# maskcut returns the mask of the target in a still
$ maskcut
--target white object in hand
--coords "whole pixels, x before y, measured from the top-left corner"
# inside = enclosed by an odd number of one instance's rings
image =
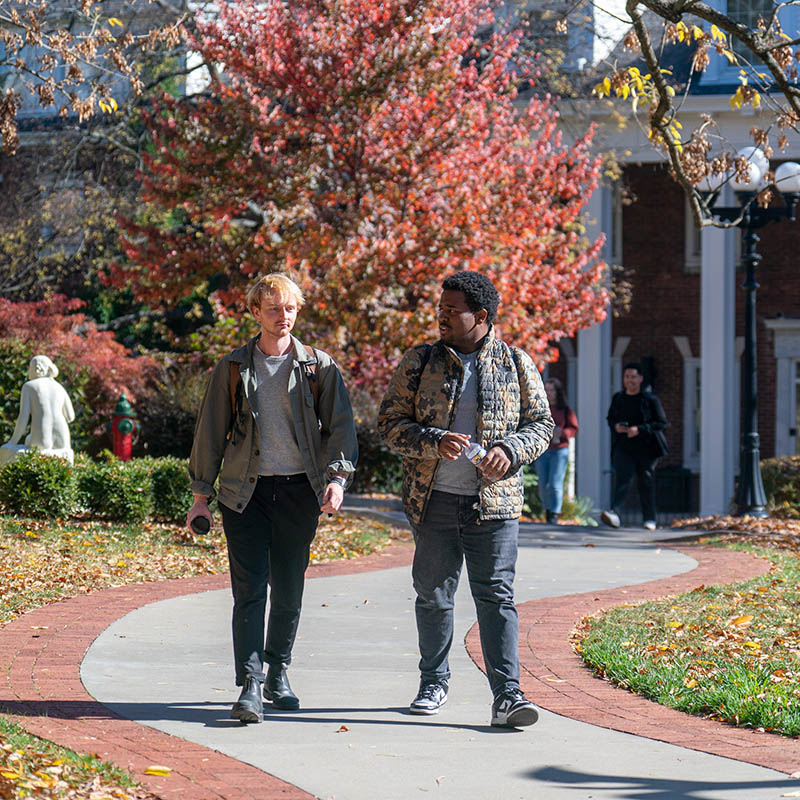
[[[487,452],[482,446],[475,442],[470,442],[464,449],[462,454],[475,465],[479,464],[487,454]]]

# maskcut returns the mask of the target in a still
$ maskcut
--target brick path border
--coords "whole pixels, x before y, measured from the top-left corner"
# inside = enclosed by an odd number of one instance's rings
[[[29,612],[0,629],[0,709],[32,733],[80,752],[91,752],[130,771],[144,787],[166,800],[309,800],[311,794],[227,755],[116,716],[86,693],[80,680],[80,664],[90,644],[109,625],[132,610],[158,600],[228,587],[228,575],[215,575],[119,587],[76,597]],[[684,574],[639,585],[533,601],[520,605],[520,652],[524,690],[537,705],[569,718],[791,773],[800,767],[800,741],[736,728],[672,711],[595,678],[569,646],[569,635],[577,620],[602,608],[686,591],[700,584],[729,583],[762,574],[769,568],[765,561],[734,551],[683,545],[673,548],[699,561],[696,569]],[[359,559],[310,566],[309,577],[348,574],[411,564],[412,545],[393,545],[384,552]],[[467,650],[480,667],[481,663],[476,627],[467,634]],[[169,778],[143,774],[148,766],[165,762],[173,769]]]
[[[673,549],[695,559],[699,565],[690,572],[637,585],[531,601],[519,605],[522,687],[529,699],[541,707],[571,719],[769,768],[789,774],[800,770],[800,740],[712,721],[667,708],[596,677],[570,646],[570,635],[578,621],[603,609],[686,592],[700,585],[725,584],[745,580],[766,573],[770,566],[765,560],[737,551],[693,545],[669,545]],[[478,665],[482,665],[477,627],[473,626],[465,640],[469,654]]]

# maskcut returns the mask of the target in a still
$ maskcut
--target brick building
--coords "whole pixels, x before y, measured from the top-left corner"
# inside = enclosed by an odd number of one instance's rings
[[[722,513],[728,509],[738,472],[744,323],[740,233],[739,229],[704,228],[702,233],[695,228],[682,192],[636,124],[619,131],[610,125],[601,131],[598,147],[615,150],[622,163],[622,180],[600,188],[586,204],[593,231],[607,234],[606,259],[622,268],[621,278],[630,285],[631,299],[628,309],[615,309],[606,322],[560,343],[561,359],[548,370],[564,380],[580,421],[576,461],[577,493],[591,497],[598,509],[607,506],[611,486],[610,437],[604,417],[612,394],[621,388],[621,368],[627,361],[642,361],[647,381],[663,403],[671,427],[666,432],[671,453],[660,462],[659,507],[664,522],[676,512]],[[800,222],[783,221],[760,229],[757,304],[758,422],[761,458],[800,453],[800,277],[796,263],[800,244]],[[703,113],[711,113],[736,149],[752,145],[749,129],[760,124],[758,112],[733,112],[727,99],[736,88],[726,72],[698,80],[680,115],[685,130],[691,130]],[[788,150],[772,160],[772,167],[785,160],[800,161],[800,139],[793,133]],[[719,204],[734,205],[734,194],[726,187]]]

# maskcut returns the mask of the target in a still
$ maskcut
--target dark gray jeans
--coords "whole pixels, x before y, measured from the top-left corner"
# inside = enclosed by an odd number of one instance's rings
[[[316,533],[320,510],[316,495],[305,474],[300,475],[259,477],[253,497],[241,514],[220,504],[227,543],[234,604],[232,622],[236,684],[241,686],[249,675],[264,681],[264,664],[277,665],[290,663],[301,611],[305,571],[309,561],[310,544]],[[265,641],[265,619],[268,584],[270,593],[270,608]]]
[[[423,682],[449,680],[448,654],[452,644],[454,599],[464,559],[477,612],[482,650],[490,685],[495,698],[507,688],[519,688],[518,619],[513,596],[513,584],[518,546],[518,520],[479,520],[478,496],[465,496],[433,491],[422,523],[414,529],[415,549],[412,573],[414,587],[417,594],[415,609],[421,658],[419,666]]]

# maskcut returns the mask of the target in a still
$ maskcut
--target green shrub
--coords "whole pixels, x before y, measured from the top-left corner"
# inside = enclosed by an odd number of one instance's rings
[[[761,462],[762,478],[768,501],[768,507],[771,515],[784,518],[800,518],[800,456],[787,456],[778,458],[766,459]]]
[[[77,479],[79,496],[83,505],[92,513],[115,521],[132,522],[142,521],[151,516],[153,509],[151,466],[146,460],[135,459],[127,462],[116,460],[104,462],[81,461]]]
[[[43,455],[33,449],[0,468],[0,503],[7,512],[29,517],[56,517],[65,516],[73,512],[76,506],[76,471],[68,461],[56,457]]]
[[[524,513],[534,518],[544,517],[544,510],[542,506],[538,491],[538,478],[534,465],[525,465],[523,468],[524,501],[523,508]]]
[[[13,432],[19,412],[21,387],[27,379],[27,373],[29,362],[33,354],[28,347],[18,340],[12,339],[0,339],[0,361],[4,365],[0,373],[0,441],[7,442],[10,438]]]
[[[374,425],[360,424],[357,431],[359,450],[359,457],[351,491],[356,493],[375,492],[398,494],[402,491],[402,463],[400,455],[393,452],[384,444]]]
[[[140,431],[132,452],[136,456],[188,458],[193,443],[196,415],[201,403],[209,377],[208,370],[195,363],[182,361],[165,367],[161,380],[156,389],[136,405]]]
[[[149,463],[152,483],[153,514],[156,518],[170,522],[184,520],[192,505],[193,499],[188,472],[188,464],[187,460],[171,457],[166,457],[157,459],[146,459]]]
[[[562,503],[561,519],[570,521],[575,524],[587,526],[598,526],[592,515],[593,503],[590,497],[580,496],[569,498],[565,492]],[[534,465],[525,465],[523,469],[524,499],[523,512],[536,519],[545,517],[545,513],[538,492],[538,478]],[[569,476],[569,471],[565,476],[565,489]]]

